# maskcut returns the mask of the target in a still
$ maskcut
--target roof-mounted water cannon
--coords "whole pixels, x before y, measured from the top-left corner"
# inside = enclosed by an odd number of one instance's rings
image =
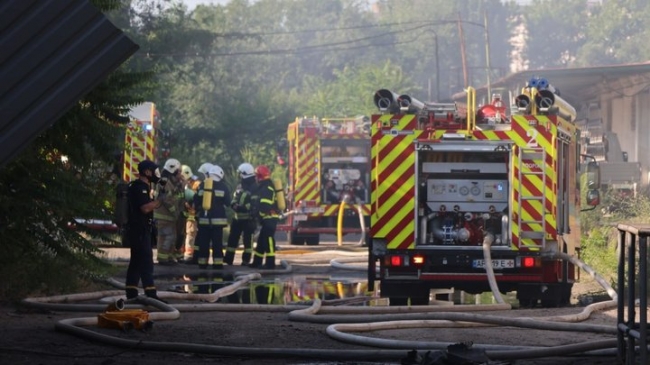
[[[539,77],[533,77],[528,81],[527,86],[529,88],[538,88],[540,79]]]
[[[525,94],[521,94],[517,96],[516,96],[514,100],[514,103],[516,107],[519,112],[528,113],[532,112],[531,111],[531,101],[529,96]]]
[[[537,90],[535,97],[535,104],[539,113],[546,114],[556,114],[570,121],[575,121],[577,114],[575,108],[572,106],[558,95],[547,89]]]
[[[558,96],[560,96],[560,94],[559,89],[557,89],[552,85],[549,83],[547,79],[543,78],[538,78],[537,81],[537,89],[540,90],[546,90],[550,91]]]
[[[382,112],[391,111],[398,109],[397,99],[399,98],[399,95],[389,90],[385,89],[380,89],[375,92],[374,97],[374,103]]]
[[[417,111],[421,110],[425,108],[425,104],[422,102],[405,94],[398,96],[397,101],[400,108],[400,111],[404,112],[411,111]]]

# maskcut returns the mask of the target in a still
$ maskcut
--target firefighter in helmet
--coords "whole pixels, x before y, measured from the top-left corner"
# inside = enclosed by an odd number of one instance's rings
[[[214,164],[208,163],[210,162],[206,162],[202,164],[197,171],[198,171],[198,175],[201,180],[205,180],[207,178],[208,172],[213,165]]]
[[[274,237],[280,214],[277,203],[276,191],[272,181],[270,169],[264,165],[256,166],[255,175],[258,186],[253,203],[253,211],[257,216],[261,224],[261,228],[253,255],[254,255],[253,261],[250,267],[254,268],[275,269],[275,256],[276,246]],[[264,265],[261,264],[266,259]]]
[[[228,224],[226,212],[226,207],[230,206],[231,198],[229,190],[224,181],[224,171],[219,165],[212,165],[207,173],[207,177],[200,185],[196,194],[193,199],[193,206],[197,213],[196,218],[198,222],[198,233],[196,239],[198,250],[195,254],[199,268],[204,269],[208,268],[210,248],[212,251],[212,268],[219,270],[223,268],[223,228]]]
[[[163,195],[162,205],[154,210],[154,220],[156,221],[158,234],[157,239],[157,260],[160,265],[172,265],[177,263],[176,244],[178,237],[178,221],[183,209],[184,184],[181,173],[181,163],[176,159],[171,158],[166,161],[164,165],[160,182],[158,186],[158,195]]]
[[[227,265],[232,265],[239,242],[240,236],[243,236],[244,251],[242,257],[242,266],[248,266],[250,262],[252,251],[252,236],[256,228],[256,220],[251,217],[251,200],[252,194],[256,189],[255,175],[254,168],[250,163],[242,163],[237,170],[240,177],[240,184],[234,193],[231,207],[234,211],[234,216],[230,226],[230,231],[224,261]]]
[[[198,248],[196,245],[196,238],[198,231],[198,225],[196,219],[196,211],[193,205],[193,198],[202,182],[197,175],[191,175],[187,181],[185,188],[184,205],[185,232],[184,239],[183,258],[182,263],[189,264],[197,264],[196,258],[194,253]]]
[[[193,174],[191,168],[187,165],[182,165],[181,168],[180,174],[182,186],[181,192],[179,193],[181,201],[181,213],[178,218],[177,223],[177,239],[175,243],[175,260],[178,262],[184,262],[184,258],[186,229],[187,214],[185,200],[186,190]]]

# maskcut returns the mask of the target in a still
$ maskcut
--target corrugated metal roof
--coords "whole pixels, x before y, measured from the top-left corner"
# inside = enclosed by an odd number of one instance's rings
[[[612,89],[611,83],[624,79],[641,79],[632,83],[645,82],[650,82],[650,62],[641,63],[577,68],[547,69],[528,70],[511,74],[492,83],[492,88],[503,88],[524,87],[526,82],[533,77],[544,77],[556,88],[560,90],[563,98],[570,101],[571,99],[588,100],[595,97],[599,94],[606,93]],[[476,89],[478,94],[485,94],[487,90],[486,85]],[[465,92],[452,96],[456,100],[464,98]]]
[[[139,48],[117,28],[96,8],[87,0],[0,0],[0,82],[0,167],[12,159],[35,137],[50,126],[77,102],[80,98],[91,90]]]

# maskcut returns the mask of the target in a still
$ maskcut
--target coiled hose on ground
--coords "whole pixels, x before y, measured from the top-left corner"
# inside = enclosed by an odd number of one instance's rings
[[[151,319],[162,320],[177,320],[181,312],[227,311],[270,312],[287,312],[290,321],[305,321],[317,323],[330,323],[325,332],[335,340],[372,347],[364,350],[338,350],[320,349],[227,347],[203,344],[172,342],[157,343],[129,340],[98,333],[81,326],[91,326],[97,323],[97,318],[76,318],[59,321],[56,325],[57,330],[115,346],[132,347],[137,344],[139,349],[161,351],[180,351],[234,356],[295,357],[342,360],[392,360],[404,358],[406,349],[434,350],[447,348],[451,343],[425,341],[401,341],[364,337],[348,332],[365,332],[389,329],[457,327],[462,326],[510,326],[550,330],[588,332],[615,335],[617,327],[574,323],[588,318],[595,311],[612,308],[616,303],[616,293],[607,282],[586,264],[571,256],[559,254],[560,258],[570,261],[588,273],[607,290],[613,300],[589,305],[580,313],[567,316],[557,316],[540,319],[506,317],[465,312],[509,309],[509,304],[481,305],[381,307],[375,306],[333,306],[316,299],[311,306],[281,305],[220,304],[215,302],[221,297],[234,292],[249,282],[260,278],[259,273],[238,276],[233,284],[210,294],[190,294],[161,291],[158,295],[163,299],[194,301],[194,303],[176,303],[168,305],[153,299],[139,298],[138,303],[127,303],[128,308],[154,308],[160,311],[151,313]],[[550,347],[473,344],[475,348],[485,349],[488,356],[494,359],[508,359],[542,357],[587,353],[600,349],[611,349],[616,347],[616,338]],[[39,298],[27,298],[22,302],[28,306],[61,311],[102,312],[107,304],[75,304],[79,301],[97,300],[110,302],[123,295],[123,290],[104,291]],[[123,289],[123,284],[110,279],[110,284]],[[483,247],[489,256],[489,241]],[[349,303],[358,302],[360,298],[350,298]],[[283,267],[290,272],[290,265],[284,262]],[[494,279],[494,273],[488,268],[488,275]],[[498,292],[498,288],[491,285],[493,292]],[[491,263],[488,256],[485,263]],[[316,255],[317,261],[323,258]],[[355,261],[354,257],[347,261]]]

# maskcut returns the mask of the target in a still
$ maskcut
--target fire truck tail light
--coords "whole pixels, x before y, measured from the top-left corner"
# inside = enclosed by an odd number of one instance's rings
[[[425,261],[425,259],[423,255],[416,255],[413,257],[413,261],[414,265],[419,266],[423,265]]]
[[[539,267],[541,262],[538,261],[540,260],[533,257],[522,257],[521,260],[521,266],[525,268]]]
[[[402,266],[402,261],[403,263],[402,257],[397,255],[393,255],[395,256],[390,256],[390,265],[396,267]]]

